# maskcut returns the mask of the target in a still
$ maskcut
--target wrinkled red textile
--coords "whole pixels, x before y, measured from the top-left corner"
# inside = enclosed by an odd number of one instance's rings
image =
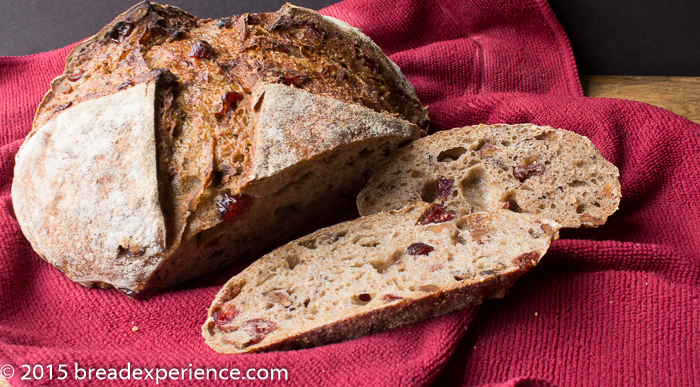
[[[100,381],[94,373],[90,379],[79,370],[140,368],[156,377],[155,369],[184,369],[185,381],[161,380],[160,384],[185,385],[273,384],[290,385],[494,385],[506,386],[591,385],[700,385],[700,291],[700,126],[667,111],[632,101],[584,98],[567,38],[545,0],[348,0],[321,11],[360,27],[400,66],[416,88],[422,102],[430,106],[431,125],[435,131],[475,123],[528,122],[570,129],[591,139],[607,159],[620,167],[623,198],[619,211],[598,229],[564,231],[538,266],[524,276],[504,299],[488,301],[479,307],[348,342],[299,351],[230,356],[214,353],[204,344],[200,331],[209,304],[222,283],[208,283],[159,295],[147,301],[133,301],[112,290],[86,289],[72,282],[34,253],[14,219],[10,190],[15,153],[31,127],[32,116],[51,79],[61,73],[68,48],[26,57],[0,59],[0,365],[3,375],[13,365],[12,386],[49,383],[49,366],[53,366],[51,385],[155,385],[155,380]],[[224,369],[239,368],[243,377],[251,368],[286,368],[288,381],[233,380],[195,380],[196,368]],[[42,380],[20,380],[27,371],[26,365],[44,368]],[[60,364],[67,372],[65,380],[58,380]]]

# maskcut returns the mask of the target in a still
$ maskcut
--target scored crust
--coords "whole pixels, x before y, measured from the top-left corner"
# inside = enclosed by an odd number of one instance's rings
[[[139,281],[154,263],[147,260],[134,261],[129,257],[139,254],[145,257],[161,255],[166,250],[166,227],[159,198],[156,156],[155,125],[156,78],[124,91],[122,95],[112,95],[88,101],[55,117],[40,128],[23,146],[15,168],[15,182],[12,187],[13,203],[18,220],[37,253],[60,268],[68,268],[77,273],[96,272],[106,265],[113,267],[111,282],[120,287]]]
[[[379,166],[357,198],[357,205],[361,216],[399,208],[410,201],[421,200],[430,202],[437,201],[461,214],[476,211],[493,211],[504,207],[512,211],[535,214],[555,220],[565,227],[596,227],[605,223],[606,219],[618,209],[621,193],[618,169],[604,158],[589,139],[569,131],[531,124],[500,125],[480,125],[446,130],[418,140],[398,150]]]
[[[437,223],[423,222],[428,211],[435,211],[436,206],[417,202],[398,211],[367,216],[319,230],[279,248],[261,258],[227,283],[213,301],[202,329],[207,345],[220,353],[236,353],[303,348],[345,340],[411,323],[482,303],[485,298],[503,297],[515,280],[537,263],[557,236],[558,224],[535,216],[502,210],[494,213],[478,212]]]
[[[287,5],[275,13],[241,15],[217,20],[199,19],[175,7],[143,2],[126,11],[93,37],[75,47],[67,59],[65,73],[56,78],[37,110],[32,131],[17,155],[17,169],[12,192],[21,228],[39,254],[74,280],[86,286],[117,287],[131,296],[144,296],[214,270],[237,259],[253,256],[294,236],[332,222],[335,217],[352,208],[352,201],[374,166],[401,143],[416,139],[427,126],[427,115],[405,77],[374,43],[355,29],[306,9]],[[121,131],[139,119],[117,107],[150,81],[155,87],[149,95],[140,95],[138,104],[149,107],[151,116],[141,121],[150,128],[155,150],[135,141],[114,144],[155,158],[156,170],[145,173],[118,152],[91,168],[82,168],[83,174],[63,172],[50,179],[91,182],[106,169],[123,179],[138,179],[157,200],[144,197],[142,190],[129,190],[120,185],[121,194],[107,192],[90,199],[82,189],[63,203],[78,208],[90,202],[96,208],[112,195],[128,196],[135,203],[145,201],[160,212],[163,221],[153,222],[139,210],[128,215],[165,229],[164,242],[147,242],[139,228],[127,231],[135,243],[113,239],[123,222],[105,205],[93,212],[101,217],[87,239],[86,219],[59,213],[63,210],[43,200],[31,204],[29,198],[42,194],[48,197],[64,195],[62,183],[49,184],[49,192],[39,193],[32,190],[46,174],[31,175],[66,155],[56,153],[41,155],[39,165],[24,160],[32,142],[50,150],[51,141],[34,140],[62,121],[61,136],[81,136],[81,142],[98,141],[104,133],[92,129],[86,106],[102,106],[101,115],[122,117],[122,121],[101,130]],[[85,245],[92,236],[101,243],[101,259],[95,261],[96,250]],[[64,117],[81,116],[74,128]]]

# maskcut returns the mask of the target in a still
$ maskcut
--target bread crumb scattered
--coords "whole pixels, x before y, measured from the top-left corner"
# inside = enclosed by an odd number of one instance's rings
[[[539,315],[538,312],[536,312],[533,314],[537,317]]]

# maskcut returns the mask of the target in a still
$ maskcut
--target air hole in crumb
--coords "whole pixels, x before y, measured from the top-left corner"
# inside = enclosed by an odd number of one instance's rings
[[[485,139],[480,139],[477,144],[471,146],[470,149],[471,150],[477,152],[478,152],[487,144],[491,145],[490,141]]]
[[[375,236],[369,235],[365,235],[359,234],[361,235],[355,235],[351,243],[364,247],[374,247],[379,246],[380,242]],[[368,227],[365,225],[360,225],[360,227]]]
[[[410,175],[413,178],[421,178],[425,175],[421,172],[416,170],[413,170]]]
[[[396,250],[390,255],[384,259],[380,259],[370,260],[369,262],[376,271],[381,274],[385,273],[387,269],[394,265],[404,254],[404,250],[401,249]]]
[[[507,203],[507,209],[513,212],[520,213],[524,212],[520,206],[519,206],[515,198],[515,193],[511,192],[502,200],[506,203]]]
[[[489,194],[488,182],[486,177],[485,168],[478,166],[470,169],[467,173],[464,179],[459,182],[459,186],[463,197],[476,208],[486,208],[488,194]]]
[[[509,141],[505,140],[501,142],[501,145],[507,147],[511,146],[513,144]]]
[[[567,184],[571,187],[574,188],[584,187],[588,185],[586,182],[578,180],[575,180]]]
[[[593,205],[599,208],[601,207],[600,203],[596,202],[593,202]]]
[[[549,138],[550,137],[550,133],[548,132],[544,132],[536,136],[535,137],[536,140],[545,140]]]
[[[457,147],[449,149],[443,151],[438,154],[437,159],[438,162],[449,162],[457,160],[461,156],[468,151],[462,147]]]
[[[585,210],[586,207],[585,204],[580,204],[582,205],[577,206],[576,210],[577,214],[582,214]]]
[[[439,185],[438,180],[434,179],[435,180],[430,180],[426,182],[423,186],[421,193],[421,198],[424,202],[431,203],[435,201],[439,193]]]
[[[289,267],[289,270],[292,270],[301,263],[301,259],[296,255],[290,255],[286,257],[285,258],[285,259]]]
[[[310,299],[307,298],[303,303],[303,307],[308,308],[308,306],[310,303]]]

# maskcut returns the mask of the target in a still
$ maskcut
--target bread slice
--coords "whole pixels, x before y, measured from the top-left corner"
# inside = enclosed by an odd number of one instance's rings
[[[511,211],[534,214],[554,220],[564,227],[596,227],[605,223],[606,219],[617,210],[621,196],[618,169],[604,158],[589,139],[569,131],[531,124],[470,126],[440,132],[416,141],[398,150],[378,168],[358,197],[357,204],[360,214],[365,215],[401,208],[407,202],[418,200],[442,203],[449,209],[463,215],[473,211],[493,211],[502,207]]]
[[[177,8],[143,1],[119,16],[95,36],[76,46],[67,59],[65,72],[56,78],[39,106],[32,129],[16,157],[12,194],[17,221],[36,252],[73,280],[86,286],[114,287],[133,297],[144,297],[248,257],[256,257],[273,247],[328,224],[355,206],[354,200],[373,167],[401,144],[416,139],[428,124],[427,115],[406,78],[370,39],[351,26],[308,9],[286,5],[277,12],[239,15],[215,20],[198,18]]]
[[[210,308],[203,330],[207,344],[220,353],[234,353],[301,348],[345,340],[422,320],[481,303],[484,299],[503,296],[516,279],[537,263],[558,233],[559,225],[553,221],[505,210],[456,216],[438,204],[412,203],[401,210],[367,216],[319,230],[275,250],[260,259],[229,281],[217,295]]]

